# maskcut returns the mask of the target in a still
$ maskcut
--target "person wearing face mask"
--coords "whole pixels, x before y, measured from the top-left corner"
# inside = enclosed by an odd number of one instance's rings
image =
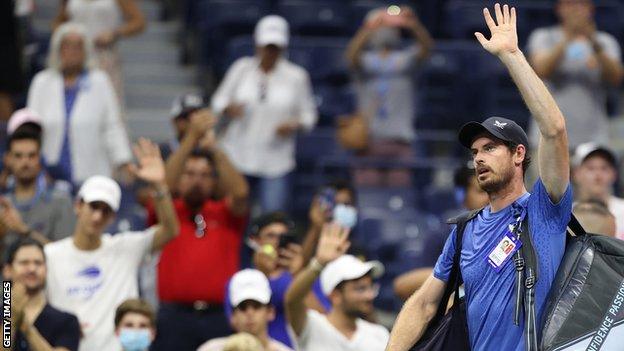
[[[119,340],[123,351],[146,351],[155,337],[156,332],[155,319],[155,313],[150,304],[143,300],[139,299],[128,299],[121,303],[117,308],[115,314],[115,334]]]
[[[537,74],[544,79],[566,119],[568,128],[570,148],[574,148],[583,143],[589,142],[608,143],[609,133],[609,126],[606,108],[607,96],[607,88],[619,86],[624,76],[624,68],[621,62],[621,49],[616,39],[610,34],[597,30],[594,18],[594,5],[592,0],[558,0],[554,8],[560,23],[552,27],[535,29],[528,41],[528,57]],[[531,123],[529,133],[531,143],[537,143],[538,129],[536,123]]]
[[[346,56],[356,82],[359,113],[363,115],[369,126],[370,141],[363,155],[388,159],[406,159],[412,156],[412,142],[414,138],[413,121],[416,111],[415,98],[414,72],[418,65],[429,56],[434,41],[411,8],[391,6],[387,9],[375,9],[368,14],[363,25],[358,31],[347,47]],[[374,169],[363,168],[356,170],[354,175],[356,184],[369,186],[386,185],[406,186],[411,183],[411,174],[403,169],[390,170],[384,173]],[[401,47],[400,29],[407,30],[415,42],[405,48]]]

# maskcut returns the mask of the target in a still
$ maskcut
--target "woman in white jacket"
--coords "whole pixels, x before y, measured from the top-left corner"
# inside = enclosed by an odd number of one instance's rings
[[[92,45],[88,39],[84,27],[78,24],[68,23],[60,26],[52,36],[48,61],[48,68],[35,76],[29,90],[27,106],[41,114],[43,129],[43,153],[50,175],[55,178],[69,181],[78,185],[93,175],[111,176],[117,168],[125,168],[132,159],[127,136],[120,118],[120,106],[110,80],[104,72],[94,68]]]

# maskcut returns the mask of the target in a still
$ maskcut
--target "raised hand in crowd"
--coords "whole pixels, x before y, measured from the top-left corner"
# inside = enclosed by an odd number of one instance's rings
[[[155,186],[165,186],[165,169],[164,162],[160,154],[160,151],[157,145],[149,140],[141,137],[138,142],[132,147],[139,167],[133,164],[130,167],[131,171],[135,176],[144,181]]]
[[[349,235],[350,230],[334,223],[324,225],[317,247],[315,258],[321,265],[325,265],[345,254],[350,246]]]
[[[24,222],[22,217],[18,210],[16,209],[8,198],[0,196],[0,237],[9,232],[13,232],[22,236],[29,236],[44,245],[51,241],[46,237],[37,231],[32,229]]]
[[[245,107],[243,104],[239,103],[232,103],[224,109],[224,113],[227,117],[232,118],[238,118],[243,116],[244,114]]]

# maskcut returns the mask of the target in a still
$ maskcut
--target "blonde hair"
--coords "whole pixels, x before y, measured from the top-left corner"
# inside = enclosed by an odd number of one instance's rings
[[[265,351],[259,339],[252,335],[248,333],[241,332],[228,337],[224,346],[223,351]]]
[[[50,47],[47,60],[48,68],[54,69],[58,71],[62,69],[60,57],[60,47],[63,40],[68,34],[76,34],[80,35],[83,41],[83,45],[85,53],[84,69],[92,69],[96,67],[93,51],[93,44],[87,33],[86,28],[81,24],[69,22],[61,25],[54,32],[50,41]]]

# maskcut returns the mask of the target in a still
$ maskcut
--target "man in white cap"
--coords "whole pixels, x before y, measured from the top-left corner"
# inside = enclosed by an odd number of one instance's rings
[[[3,194],[0,198],[0,234],[4,234],[3,246],[7,247],[19,237],[30,237],[44,244],[51,241],[59,240],[71,235],[75,221],[72,211],[72,202],[68,183],[61,181],[53,181],[45,176],[41,154],[41,127],[38,116],[33,110],[22,109],[15,112],[9,121],[7,129],[8,135],[7,150],[4,156],[4,163],[9,174]]]
[[[262,344],[264,350],[271,351],[290,351],[293,350],[280,342],[269,337],[268,330],[268,325],[275,317],[275,312],[274,307],[270,305],[271,295],[271,290],[268,279],[262,272],[254,269],[246,269],[236,273],[231,279],[229,289],[229,300],[234,309],[230,318],[230,323],[235,331],[248,333],[258,338]],[[211,340],[203,344],[197,351],[222,351],[227,342],[228,338],[224,337]]]
[[[618,171],[618,163],[615,154],[607,147],[591,142],[577,146],[572,158],[573,168],[572,174],[575,188],[576,199],[582,201],[597,200],[606,204],[616,220],[616,237],[620,239],[624,239],[624,199],[617,197],[613,195],[613,188],[617,178]]]
[[[384,269],[380,262],[362,262],[353,256],[344,254],[349,246],[348,238],[349,230],[336,224],[329,224],[324,227],[318,244],[316,254],[306,269],[299,273],[287,292],[285,300],[287,318],[297,338],[300,349],[304,351],[347,350],[370,351],[383,351],[389,339],[389,333],[383,326],[364,321],[362,317],[370,314],[373,309],[373,301],[379,289],[373,284],[373,279],[382,275]],[[304,300],[319,275],[323,292],[328,295],[333,309],[326,315],[305,308]]]
[[[221,142],[224,151],[236,166],[249,180],[254,201],[258,202],[263,212],[286,211],[290,187],[289,174],[295,169],[295,135],[297,131],[312,129],[317,119],[317,112],[308,73],[301,67],[292,63],[283,56],[289,41],[289,33],[288,24],[284,18],[274,15],[269,15],[261,19],[256,26],[254,36],[257,54],[253,57],[243,57],[233,63],[212,98],[211,105],[214,113],[224,117],[225,125]]]
[[[115,308],[126,299],[138,297],[138,270],[143,258],[148,252],[160,250],[178,234],[179,227],[169,192],[165,182],[165,168],[157,146],[146,139],[141,139],[134,148],[139,167],[133,166],[133,171],[138,178],[150,184],[154,190],[154,200],[158,223],[144,232],[126,232],[113,235],[103,233],[113,219],[120,206],[121,192],[119,185],[110,178],[102,176],[94,176],[86,180],[79,191],[75,205],[77,221],[73,236],[47,245],[45,251],[48,264],[47,285],[47,295],[51,304],[63,310],[76,314],[80,322],[83,336],[80,347],[80,351],[98,351],[119,350],[121,346],[114,334],[114,318]]]

